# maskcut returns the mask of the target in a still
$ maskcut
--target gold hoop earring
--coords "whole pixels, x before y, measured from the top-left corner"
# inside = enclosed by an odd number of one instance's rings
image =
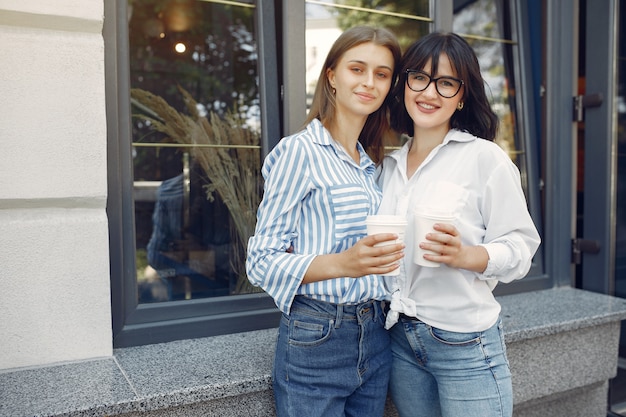
[[[457,106],[457,108],[459,111],[463,109],[464,105],[464,103],[463,102],[459,102]]]

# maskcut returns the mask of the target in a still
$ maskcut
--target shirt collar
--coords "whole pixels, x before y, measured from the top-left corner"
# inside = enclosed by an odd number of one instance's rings
[[[332,137],[330,133],[323,125],[319,119],[313,119],[307,128],[314,143],[324,146],[330,146],[334,148],[337,155],[341,158],[354,165],[356,165],[353,159],[349,157],[343,148]],[[360,155],[360,168],[366,170],[375,169],[375,164],[365,151],[361,143],[357,141],[357,149]]]
[[[443,143],[439,146],[444,146],[451,142],[470,142],[476,139],[476,137],[466,132],[455,129],[450,129],[444,138]],[[403,157],[406,161],[406,156],[410,149],[413,139],[414,138],[410,138],[400,149],[393,152],[388,155],[392,158],[399,162]]]
[[[313,142],[320,145],[327,146],[331,146],[334,142],[334,141],[330,133],[323,125],[319,119],[313,119],[307,127],[307,130],[310,135]]]

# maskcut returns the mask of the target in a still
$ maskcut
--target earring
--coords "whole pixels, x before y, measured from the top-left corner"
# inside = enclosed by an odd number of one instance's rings
[[[335,95],[336,95],[336,89],[334,88],[332,88],[332,94]]]
[[[459,102],[457,106],[457,108],[459,111],[463,109],[464,105],[464,103],[463,102]]]

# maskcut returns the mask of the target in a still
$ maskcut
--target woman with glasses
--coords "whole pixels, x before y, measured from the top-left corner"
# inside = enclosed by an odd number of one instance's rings
[[[403,244],[375,247],[381,241],[397,239],[397,235],[386,233],[366,237],[365,217],[377,212],[382,194],[376,183],[376,162],[382,153],[383,135],[389,132],[388,97],[396,77],[401,51],[395,36],[387,30],[356,26],[347,30],[335,41],[323,65],[304,129],[281,140],[265,160],[262,171],[265,181],[264,196],[258,211],[256,229],[248,244],[247,271],[250,282],[265,289],[283,313],[280,323],[273,372],[273,383],[277,417],[382,416],[387,395],[391,358],[389,333],[385,329],[385,300],[390,299],[383,275],[396,269],[403,254]]]
[[[395,282],[386,327],[390,329],[393,359],[390,386],[390,393],[401,417],[483,417],[512,416],[512,387],[500,316],[500,305],[491,293],[498,282],[509,282],[526,276],[541,240],[528,211],[517,168],[506,153],[493,142],[497,132],[498,119],[488,102],[477,58],[469,44],[458,35],[450,33],[431,33],[407,48],[400,65],[400,80],[393,91],[398,107],[392,111],[392,128],[411,137],[406,146],[384,158],[379,180],[383,193],[379,214],[398,214],[406,216],[408,224],[405,236],[406,255],[402,262],[403,271]],[[417,237],[415,228],[418,214],[426,210],[452,213],[454,221],[436,224],[424,240]],[[414,252],[417,246],[432,253],[421,256],[438,267],[417,265]]]

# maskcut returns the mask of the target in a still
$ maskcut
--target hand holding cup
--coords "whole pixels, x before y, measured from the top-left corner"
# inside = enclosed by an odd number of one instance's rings
[[[376,244],[375,246],[384,246],[399,243],[403,243],[407,221],[403,216],[389,215],[371,215],[366,218],[367,234],[372,235],[383,233],[392,233],[397,235],[399,239],[384,241]],[[400,269],[399,267],[384,275],[396,276],[399,275]]]
[[[438,255],[435,252],[423,249],[419,246],[421,242],[427,241],[426,236],[427,234],[436,232],[433,226],[437,223],[453,223],[455,218],[454,213],[442,211],[437,211],[424,207],[419,207],[414,210],[415,222],[415,233],[416,241],[413,261],[420,266],[433,267],[439,267],[440,263],[429,260],[424,258],[424,254],[429,254]]]

